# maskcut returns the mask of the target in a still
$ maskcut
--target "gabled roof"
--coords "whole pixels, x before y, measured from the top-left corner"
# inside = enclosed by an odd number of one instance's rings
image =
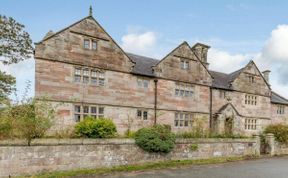
[[[232,103],[228,103],[224,105],[218,110],[217,114],[218,113],[222,113],[228,106],[231,106],[233,110],[234,110],[237,115],[241,116],[237,110]]]
[[[124,51],[107,32],[97,21],[92,15],[88,15],[90,16],[85,17],[63,29],[57,32],[52,34],[51,32],[49,36],[46,35],[41,41],[40,41],[34,44],[36,44],[36,45],[41,43],[53,37],[58,34],[59,34],[64,31],[70,28],[87,19],[90,19],[94,21],[107,35],[118,48],[122,51],[124,55],[126,55],[129,60],[133,63],[135,63],[134,61],[130,59],[130,58]]]
[[[283,104],[288,105],[288,100],[282,96],[272,91],[271,94],[271,102],[274,103],[279,104]]]

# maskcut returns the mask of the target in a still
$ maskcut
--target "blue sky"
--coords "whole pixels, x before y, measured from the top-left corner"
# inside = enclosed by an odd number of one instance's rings
[[[271,77],[272,88],[283,95],[288,96],[288,81],[285,76],[288,72],[284,66],[288,64],[288,56],[284,51],[288,49],[281,46],[287,44],[284,40],[288,38],[288,1],[282,0],[267,1],[259,0],[185,0],[178,1],[174,0],[147,0],[143,1],[127,0],[118,1],[108,0],[103,1],[95,0],[29,0],[25,1],[7,0],[1,0],[0,14],[13,17],[19,22],[25,25],[27,30],[30,34],[33,42],[40,41],[49,30],[57,31],[88,15],[89,6],[93,5],[93,15],[97,20],[116,41],[127,51],[158,58],[165,56],[169,51],[185,40],[192,44],[199,41],[207,44],[212,47],[209,53],[209,61],[211,64],[211,69],[218,70],[225,72],[230,72],[245,65],[250,59],[254,59],[260,69],[264,69],[268,68],[272,70]],[[17,77],[17,88],[23,93],[24,83],[28,79],[34,83],[34,72],[33,59],[13,66],[4,66],[1,67]],[[29,95],[33,95],[33,89]]]

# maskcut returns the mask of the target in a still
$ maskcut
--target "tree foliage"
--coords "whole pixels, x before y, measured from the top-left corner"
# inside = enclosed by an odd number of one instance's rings
[[[29,146],[33,138],[41,138],[45,133],[53,124],[55,116],[55,108],[48,102],[44,100],[39,100],[31,99],[26,101],[19,104],[14,105],[10,105],[6,108],[2,109],[0,113],[0,138],[5,136],[9,138],[23,138],[27,140]]]
[[[25,26],[15,21],[12,17],[8,17],[0,15],[0,54],[1,60],[3,64],[8,64],[17,63],[20,61],[27,59],[31,57],[33,53],[32,41],[30,38],[30,36],[24,29]]]
[[[85,118],[85,119],[75,125],[75,129],[76,135],[81,137],[96,138],[110,138],[116,135],[117,130],[115,125],[111,119],[102,118],[96,119],[90,116],[86,117]]]
[[[7,99],[8,95],[12,93],[15,89],[15,85],[16,81],[14,77],[10,75],[5,73],[5,72],[0,71],[0,103],[4,103],[2,102]]]
[[[149,128],[143,128],[137,131],[135,135],[135,141],[138,146],[144,150],[149,152],[168,153],[173,150],[173,149],[175,145],[175,136],[167,126],[163,125],[154,125],[153,127]]]

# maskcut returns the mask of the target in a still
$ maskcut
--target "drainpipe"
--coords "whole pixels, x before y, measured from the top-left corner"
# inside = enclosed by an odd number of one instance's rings
[[[212,89],[210,86],[210,104],[209,108],[210,116],[210,121],[209,124],[211,130],[212,128],[212,119],[213,121],[212,116],[213,118],[212,111]]]
[[[154,79],[155,88],[154,93],[154,125],[156,125],[157,121],[157,87],[158,79]]]

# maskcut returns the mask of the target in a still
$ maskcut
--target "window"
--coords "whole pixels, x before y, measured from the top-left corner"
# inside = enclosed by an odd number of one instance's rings
[[[75,105],[74,108],[74,121],[76,122],[80,122],[81,116],[81,106],[79,105]]]
[[[104,117],[104,107],[100,106],[96,106],[82,105],[84,106],[80,105],[74,105],[74,118],[75,122],[80,122],[81,119],[83,119],[88,116],[91,116],[95,118],[100,118]]]
[[[97,49],[97,41],[93,40],[92,41],[92,49],[95,50]]]
[[[278,105],[277,108],[277,114],[281,115],[285,114],[285,106],[283,105]]]
[[[148,111],[144,110],[137,110],[137,118],[140,119],[144,120],[148,120]]]
[[[80,68],[75,68],[74,75],[74,81],[78,83],[79,82],[81,82],[81,73],[82,69]]]
[[[105,85],[105,73],[102,71],[95,69],[83,68],[75,68],[74,75],[74,82],[87,84],[103,86]]]
[[[90,40],[88,39],[84,39],[84,48],[86,49],[90,49]]]
[[[177,112],[175,113],[174,126],[177,127],[192,127],[193,125],[193,114],[191,113],[181,112]]]
[[[189,84],[181,83],[176,83],[175,94],[175,96],[186,97],[192,97],[194,93],[194,89],[193,85]]]
[[[245,97],[245,104],[248,105],[257,105],[257,96],[251,95],[246,94]]]
[[[223,99],[227,98],[226,97],[226,91],[220,90],[219,91],[219,97]]]
[[[84,69],[83,72],[83,83],[88,84],[89,82],[89,69]]]
[[[257,119],[245,119],[245,130],[257,130]]]
[[[254,83],[255,81],[255,77],[253,75],[249,75],[247,76],[248,78],[249,83]]]
[[[181,69],[186,70],[190,69],[189,68],[189,61],[185,60],[181,60]]]
[[[97,41],[95,40],[88,39],[84,39],[84,47],[85,49],[89,49],[96,50],[97,48]]]
[[[137,82],[138,87],[143,88],[148,88],[149,84],[149,80],[140,78],[139,79],[138,77]]]
[[[103,72],[99,72],[98,74],[99,78],[98,77],[99,83],[97,83],[101,86],[104,86],[105,82],[105,77]]]

